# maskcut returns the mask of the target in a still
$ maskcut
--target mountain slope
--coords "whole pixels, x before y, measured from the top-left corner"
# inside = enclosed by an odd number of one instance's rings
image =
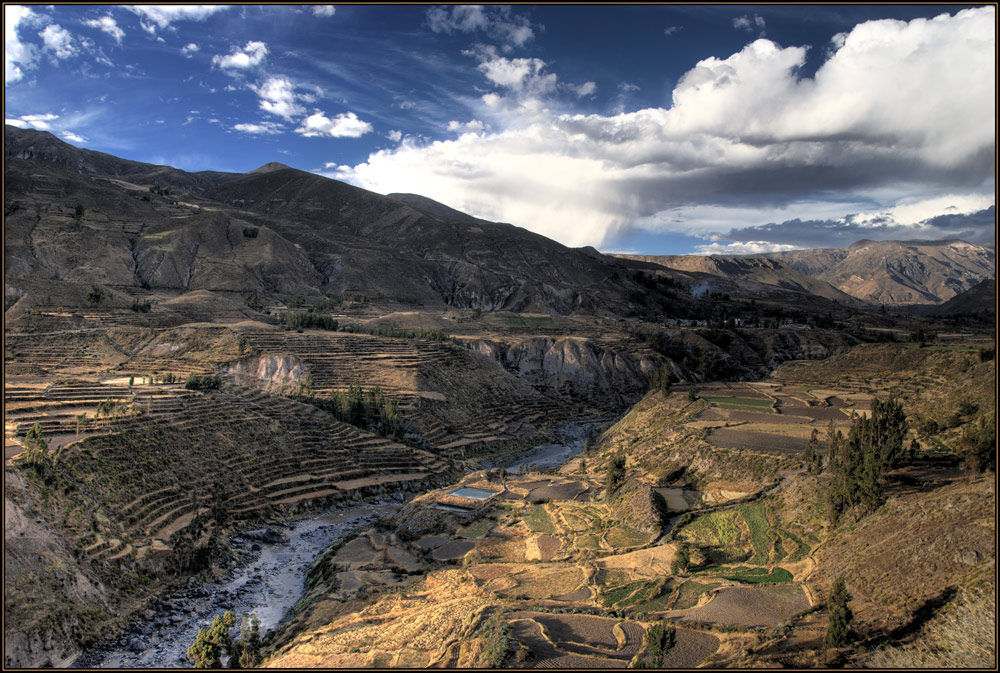
[[[927,241],[873,241],[863,240],[843,249],[800,250],[765,254],[760,256],[782,262],[803,273],[825,281],[846,293],[869,302],[888,305],[941,303],[974,286],[985,278],[995,278],[995,250],[957,240]]]
[[[738,281],[751,281],[795,291],[809,293],[848,305],[864,305],[855,298],[833,287],[827,282],[811,277],[783,262],[769,259],[745,257],[725,257],[694,255],[615,255],[624,258],[654,263],[667,268],[691,272],[698,272]]]
[[[432,200],[405,194],[395,199],[272,162],[247,174],[184,171],[127,160],[67,145],[50,134],[6,126],[5,131],[6,282],[23,286],[42,279],[186,292],[195,290],[335,297],[365,296],[418,304],[511,311],[629,313],[635,292],[658,293],[638,286],[627,271],[636,264],[569,248],[516,226],[472,219]]]

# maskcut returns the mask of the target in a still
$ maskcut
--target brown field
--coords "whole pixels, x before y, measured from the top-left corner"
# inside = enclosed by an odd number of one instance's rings
[[[584,576],[582,570],[577,567],[556,566],[542,567],[527,564],[522,571],[510,576],[518,585],[502,591],[503,595],[509,598],[513,597],[526,596],[530,599],[550,599],[555,596],[561,596],[574,592],[584,584]]]
[[[510,621],[510,638],[524,644],[531,652],[531,656],[519,666],[538,668],[622,668],[626,667],[626,662],[620,660],[572,655],[565,654],[555,648],[545,637],[539,624],[531,619],[517,618]]]
[[[420,548],[426,550],[434,549],[448,542],[451,538],[444,536],[423,536],[416,541],[416,545]]]
[[[810,418],[814,421],[847,421],[847,416],[840,409],[833,407],[810,407],[795,407],[784,411],[779,406],[778,414]],[[791,422],[786,419],[782,419],[777,422]]]
[[[572,500],[576,498],[588,489],[581,482],[575,481],[559,484],[550,484],[532,489],[528,495],[528,499],[533,501],[541,499],[560,500]]]
[[[721,625],[764,626],[774,626],[793,615],[809,608],[810,603],[801,587],[797,585],[772,586],[735,587],[721,587],[709,603],[698,607],[668,612],[666,617],[679,617],[683,620],[702,621]]]
[[[470,540],[453,540],[432,551],[433,559],[440,560],[458,559],[463,557],[470,551],[475,548],[476,543]]]
[[[374,562],[375,558],[376,552],[366,537],[359,537],[347,543],[339,550],[334,558],[335,563],[342,564],[349,564],[358,563],[362,564]]]
[[[754,451],[776,452],[792,454],[804,451],[809,440],[767,433],[751,432],[725,428],[717,428],[710,432],[706,440],[720,448],[738,449]]]
[[[710,634],[677,627],[676,634],[677,640],[674,648],[668,653],[663,662],[663,668],[694,668],[718,649],[720,642],[716,637]]]

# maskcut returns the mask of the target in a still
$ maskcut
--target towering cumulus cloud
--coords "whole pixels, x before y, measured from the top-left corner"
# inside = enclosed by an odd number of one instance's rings
[[[909,22],[882,20],[860,24],[825,45],[782,46],[761,37],[727,58],[709,58],[697,63],[675,84],[670,107],[641,109],[616,115],[572,115],[549,111],[557,89],[555,73],[544,80],[543,61],[481,53],[478,69],[493,89],[482,95],[479,116],[490,130],[435,142],[405,141],[373,154],[346,175],[357,184],[381,192],[401,191],[420,193],[483,217],[514,222],[571,245],[605,244],[629,226],[704,235],[755,226],[762,235],[795,218],[854,226],[917,226],[938,216],[977,213],[992,205],[995,134],[995,7],[982,7]],[[799,76],[810,48],[829,54],[812,78]]]

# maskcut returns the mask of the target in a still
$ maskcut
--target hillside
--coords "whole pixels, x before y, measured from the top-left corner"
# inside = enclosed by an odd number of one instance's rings
[[[959,434],[995,416],[994,362],[971,355],[979,342],[961,342],[927,350],[903,344],[863,346],[824,361],[783,366],[770,381],[746,384],[708,384],[648,394],[618,421],[592,434],[586,450],[557,470],[502,475],[495,471],[473,473],[456,484],[415,497],[397,516],[332,547],[310,570],[307,593],[289,623],[268,642],[266,667],[626,667],[650,662],[649,632],[665,622],[676,628],[676,646],[662,662],[663,667],[808,667],[864,664],[880,646],[927,646],[935,641],[922,629],[952,609],[969,590],[989,598],[995,561],[995,479],[956,468],[956,452],[938,445],[962,446],[950,430],[919,431],[926,401],[949,389],[949,379],[964,371],[970,384],[957,396],[980,404],[956,423]],[[872,514],[831,524],[825,495],[834,478],[831,466],[816,471],[804,452],[811,434],[835,428],[847,433],[856,416],[890,394],[898,394],[911,421],[907,434],[920,448],[882,480],[884,500]],[[847,578],[854,636],[848,646],[824,652],[830,586],[837,575]],[[615,461],[622,460],[621,486],[611,491]],[[456,486],[479,490],[487,499],[474,501]]]
[[[835,288],[828,283],[809,276],[785,263],[775,260],[761,258],[739,257],[726,257],[695,255],[615,255],[619,257],[653,263],[667,268],[691,272],[697,272],[741,282],[749,281],[815,295],[850,306],[865,306],[865,303]]]
[[[941,303],[971,288],[984,279],[996,277],[996,257],[993,249],[956,240],[928,241],[873,241],[861,240],[846,248],[808,250],[768,253],[760,256],[782,262],[803,273],[824,281],[845,293],[874,304],[896,305]]]
[[[20,291],[43,279],[117,286],[129,291],[148,290],[233,292],[334,297],[373,296],[410,304],[493,310],[536,311],[565,314],[577,311],[629,313],[635,306],[628,296],[639,291],[675,304],[683,299],[635,284],[628,263],[569,248],[512,225],[474,220],[427,199],[403,195],[401,201],[273,162],[247,174],[195,173],[135,162],[69,146],[48,133],[5,127],[6,284]]]

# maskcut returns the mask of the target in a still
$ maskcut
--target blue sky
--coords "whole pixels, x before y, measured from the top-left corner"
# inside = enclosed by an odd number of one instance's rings
[[[517,224],[570,245],[650,254],[731,253],[849,245],[854,240],[959,237],[976,242],[993,241],[995,233],[996,21],[994,6],[638,6],[5,5],[5,116],[8,124],[50,131],[74,145],[187,170],[247,171],[274,160],[383,193],[413,191],[480,217]]]

